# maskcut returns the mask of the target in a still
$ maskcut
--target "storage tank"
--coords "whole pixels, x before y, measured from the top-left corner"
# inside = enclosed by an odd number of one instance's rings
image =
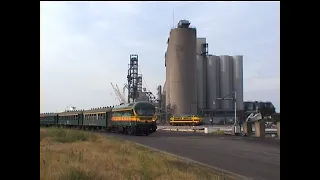
[[[220,58],[220,96],[221,98],[226,96],[230,94],[230,98],[233,95],[231,94],[233,90],[233,83],[232,76],[233,78],[232,67],[232,57],[227,55],[221,55]],[[221,102],[221,109],[224,110],[232,110],[233,104],[232,100],[220,100]]]
[[[167,107],[170,103],[170,82],[169,84],[170,80],[170,75],[169,62],[167,57],[168,49],[167,50],[165,54],[165,59],[166,75],[166,81],[164,87],[165,85],[164,90],[166,91],[165,95],[166,93],[165,100],[165,107]],[[168,44],[169,42],[169,37],[167,42]]]
[[[215,109],[213,110],[219,109],[221,103],[218,99],[218,101],[215,99],[220,97],[219,92],[219,56],[209,55],[207,58],[207,83],[206,81],[207,87],[207,108],[210,109]]]
[[[185,24],[180,25],[178,28],[172,29],[170,33],[170,39],[168,44],[167,61],[167,66],[169,63],[169,82],[167,78],[166,85],[167,87],[166,94],[169,94],[169,100],[171,105],[172,115],[176,116],[185,115],[193,115],[197,113],[197,109],[196,72],[196,28],[190,28]]]
[[[207,43],[206,42],[206,38],[197,38],[196,52],[197,54],[197,101],[199,108],[204,109],[206,108],[206,67],[206,60],[205,56],[201,55],[201,54],[203,50],[203,44]]]
[[[233,86],[236,91],[236,100],[237,110],[244,110],[243,97],[243,56],[241,55],[235,55],[237,56],[233,56]]]

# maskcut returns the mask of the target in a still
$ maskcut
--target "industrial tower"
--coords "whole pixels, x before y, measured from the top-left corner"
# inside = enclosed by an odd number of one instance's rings
[[[140,74],[138,74],[138,55],[133,54],[131,55],[130,56],[130,61],[128,71],[127,79],[128,83],[127,87],[128,89],[128,103],[136,102],[134,101],[139,97],[139,92],[142,92],[142,75]]]

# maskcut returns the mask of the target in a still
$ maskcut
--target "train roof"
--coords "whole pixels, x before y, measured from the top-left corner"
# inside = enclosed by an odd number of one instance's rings
[[[40,117],[44,117],[55,116],[58,114],[56,113],[40,113]]]
[[[105,112],[110,112],[112,109],[111,105],[110,107],[105,107],[93,108],[89,110],[84,110],[83,113],[90,113]]]
[[[113,111],[124,109],[130,109],[134,108],[139,105],[145,104],[152,105],[153,107],[155,106],[151,103],[146,101],[141,101],[133,103],[119,105],[114,107],[112,110]]]
[[[61,112],[58,114],[59,116],[72,115],[78,115],[82,113],[84,111],[82,110],[69,110],[71,111],[67,110],[69,111]]]

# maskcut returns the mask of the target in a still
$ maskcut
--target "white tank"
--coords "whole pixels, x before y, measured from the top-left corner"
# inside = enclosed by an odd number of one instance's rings
[[[165,99],[165,108],[166,106],[167,108],[170,103],[170,63],[168,57],[168,47],[166,53],[165,57],[166,73],[166,80],[164,89],[166,93],[164,94],[166,94]],[[169,47],[169,42],[170,40],[168,37],[168,45]]]
[[[206,108],[206,68],[206,58],[200,55],[201,53],[202,48],[202,44],[205,44],[206,42],[206,38],[197,38],[196,52],[197,54],[197,103],[199,107],[199,108],[204,109]]]
[[[170,94],[169,95],[169,99],[171,106],[172,114],[176,116],[188,114],[193,114],[193,115],[197,113],[197,92],[196,88],[197,84],[196,77],[196,29],[192,28],[176,28],[171,30],[170,37],[168,45],[167,60],[167,71],[169,68],[169,78],[170,79],[166,78],[166,87],[167,85],[166,95]],[[165,103],[168,104],[168,102]]]
[[[235,55],[237,56],[233,56],[233,86],[236,91],[236,100],[237,110],[244,110],[243,97],[243,56],[241,55]]]
[[[207,108],[210,109],[215,109],[213,110],[219,109],[219,105],[221,104],[220,100],[216,100],[216,98],[220,97],[219,92],[219,56],[209,55],[207,58],[207,82],[206,80],[207,88],[206,90],[207,94]]]
[[[228,97],[232,97],[233,85],[232,61],[232,57],[227,55],[221,55],[220,58],[220,96],[221,98],[226,96],[229,94],[231,95]],[[232,100],[220,100],[221,102],[221,109],[226,110],[232,110],[233,104]]]

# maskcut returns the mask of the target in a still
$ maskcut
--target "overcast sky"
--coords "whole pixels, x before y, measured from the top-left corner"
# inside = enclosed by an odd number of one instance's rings
[[[165,78],[164,55],[166,48],[166,43],[171,27],[181,19],[186,19],[190,21],[192,26],[197,27],[197,37],[206,37],[209,45],[209,53],[216,55],[235,55],[242,54],[244,58],[244,100],[257,100],[270,101],[276,106],[276,110],[280,112],[280,2],[275,2],[41,2],[40,14],[41,18],[41,112],[52,112],[64,110],[68,106],[74,105],[79,109],[119,104],[116,98],[110,83],[117,84],[122,91],[126,78],[130,54],[138,54],[140,71],[143,75],[147,89],[156,94],[156,86],[164,84]]]

